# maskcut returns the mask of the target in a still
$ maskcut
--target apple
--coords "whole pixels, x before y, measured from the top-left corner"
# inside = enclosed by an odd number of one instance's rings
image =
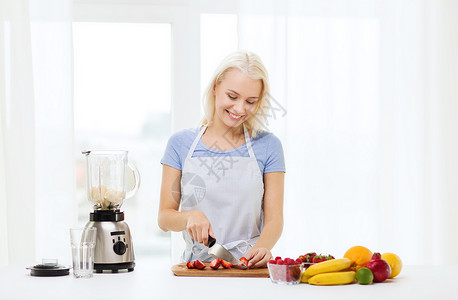
[[[387,279],[390,275],[391,274],[391,270],[390,266],[385,260],[381,259],[381,257],[380,253],[374,253],[373,257],[372,258],[368,263],[366,267],[371,270],[374,276],[373,282],[382,282]]]

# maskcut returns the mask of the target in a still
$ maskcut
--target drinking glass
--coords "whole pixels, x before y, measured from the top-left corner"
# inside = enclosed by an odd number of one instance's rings
[[[70,231],[71,243],[72,251],[73,273],[75,278],[90,278],[93,276],[94,264],[94,250],[96,242],[96,232],[97,228],[92,227],[90,228],[71,228]]]

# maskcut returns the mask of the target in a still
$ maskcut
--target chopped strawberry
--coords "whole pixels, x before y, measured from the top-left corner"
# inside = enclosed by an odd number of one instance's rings
[[[248,261],[245,257],[241,257],[243,258],[240,258],[240,261],[246,266],[248,266]]]
[[[302,260],[298,258],[298,259],[295,260],[295,264],[301,264],[302,262]]]
[[[322,255],[316,255],[315,257],[314,255],[313,262],[314,263],[318,263],[324,261],[326,261],[326,257]]]
[[[224,260],[221,259],[221,263],[223,266],[223,267],[227,269],[232,267],[233,264]]]
[[[195,268],[195,267],[191,261],[188,261],[186,265],[188,269],[192,269]]]
[[[216,270],[220,267],[221,263],[220,259],[218,258],[214,259],[210,264],[210,267],[215,270]]]
[[[274,259],[277,261],[283,259],[279,256],[278,256]]]
[[[277,264],[277,261],[274,260],[270,260],[269,263],[272,264]]]
[[[202,270],[206,268],[206,265],[202,262],[198,260],[195,260],[193,263],[195,268],[198,268],[196,269]]]

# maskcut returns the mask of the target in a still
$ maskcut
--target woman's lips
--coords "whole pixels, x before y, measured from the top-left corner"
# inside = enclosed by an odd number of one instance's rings
[[[240,116],[233,114],[227,110],[226,111],[230,119],[236,121],[240,120],[243,117],[241,116]]]

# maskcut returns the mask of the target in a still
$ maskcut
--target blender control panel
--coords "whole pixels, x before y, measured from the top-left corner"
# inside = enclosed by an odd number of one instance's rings
[[[125,235],[125,231],[113,231],[115,232],[111,232],[113,246],[113,250],[116,254],[121,255],[125,254],[126,251],[128,247],[128,243],[126,241]]]

